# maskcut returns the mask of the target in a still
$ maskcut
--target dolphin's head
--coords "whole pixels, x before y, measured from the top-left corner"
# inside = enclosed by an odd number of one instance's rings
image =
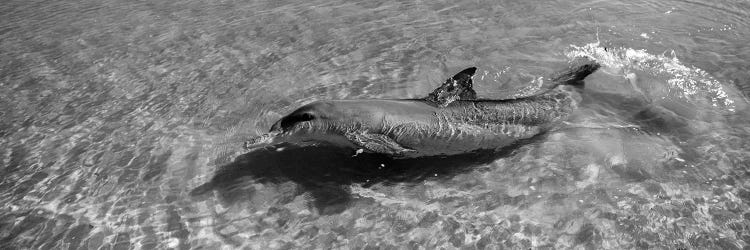
[[[353,113],[357,113],[357,108],[347,104],[334,101],[318,101],[303,106],[283,117],[272,126],[270,131],[288,134],[300,134],[315,133],[315,134],[344,130],[358,123],[356,117]]]
[[[312,103],[299,108],[291,113],[283,117],[274,124],[272,126],[270,132],[284,132],[289,133],[294,131],[312,127],[311,125],[323,122],[323,120],[327,117],[324,106],[317,103]]]
[[[345,137],[345,133],[354,131],[362,126],[362,122],[355,114],[363,111],[356,106],[350,105],[346,102],[328,101],[318,101],[303,106],[283,117],[272,125],[269,134],[272,134],[275,142],[328,142],[337,145],[351,145]]]
[[[364,131],[376,132],[384,128],[386,122],[405,123],[425,122],[432,119],[436,108],[422,101],[408,100],[328,100],[326,101],[317,101],[303,106],[278,120],[271,128],[271,132],[285,133],[289,135],[306,133],[311,134],[333,133],[340,134],[349,132]]]

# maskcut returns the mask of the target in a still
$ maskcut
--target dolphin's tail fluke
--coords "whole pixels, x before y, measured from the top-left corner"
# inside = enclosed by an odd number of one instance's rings
[[[583,79],[597,70],[601,65],[589,57],[578,57],[572,61],[567,71],[561,72],[551,77],[552,82],[556,85],[572,85],[576,86],[583,87]]]

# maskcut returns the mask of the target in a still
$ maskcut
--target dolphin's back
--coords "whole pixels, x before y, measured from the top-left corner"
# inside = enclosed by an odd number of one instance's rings
[[[458,154],[474,150],[500,148],[511,144],[520,139],[526,139],[545,131],[571,111],[575,102],[570,93],[559,91],[555,91],[544,95],[508,100],[456,100],[446,107],[432,107],[428,104],[415,100],[393,101],[408,106],[430,107],[431,115],[426,117],[412,114],[405,116],[395,115],[391,112],[385,116],[383,126],[375,132],[386,135],[403,147],[416,150],[408,157],[448,154]]]
[[[554,122],[565,116],[574,109],[579,99],[579,94],[574,92],[553,91],[553,92],[542,95],[516,99],[502,100],[488,100],[458,101],[452,104],[451,109],[446,109],[442,111],[457,120],[467,123],[480,124],[511,124],[527,126],[538,126]]]

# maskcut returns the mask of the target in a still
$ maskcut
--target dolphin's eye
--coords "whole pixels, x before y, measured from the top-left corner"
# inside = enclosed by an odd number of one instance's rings
[[[315,116],[312,114],[307,112],[303,112],[305,113],[291,115],[286,117],[282,119],[281,123],[281,127],[284,128],[288,128],[299,122],[310,121],[315,119]]]

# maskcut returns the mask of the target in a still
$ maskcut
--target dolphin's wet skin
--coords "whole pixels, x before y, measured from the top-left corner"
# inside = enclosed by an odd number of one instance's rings
[[[134,1],[112,0],[26,1],[8,0],[0,9],[0,249],[645,249],[747,249],[750,244],[750,115],[747,96],[750,86],[748,6],[745,1],[467,1],[342,1],[338,0],[236,1]],[[576,65],[601,65],[577,83]]]
[[[597,70],[601,66],[590,58],[581,57],[567,70],[549,78],[552,82],[547,90],[530,96],[499,100],[477,99],[471,79],[477,69],[472,67],[458,73],[423,99],[383,100],[342,100],[320,101],[305,105],[279,120],[272,127],[270,132],[245,143],[247,149],[268,143],[289,142],[305,143],[316,142],[327,143],[357,150],[381,154],[397,158],[410,158],[458,154],[490,149],[500,149],[522,139],[528,139],[555,126],[577,107],[586,77]]]

